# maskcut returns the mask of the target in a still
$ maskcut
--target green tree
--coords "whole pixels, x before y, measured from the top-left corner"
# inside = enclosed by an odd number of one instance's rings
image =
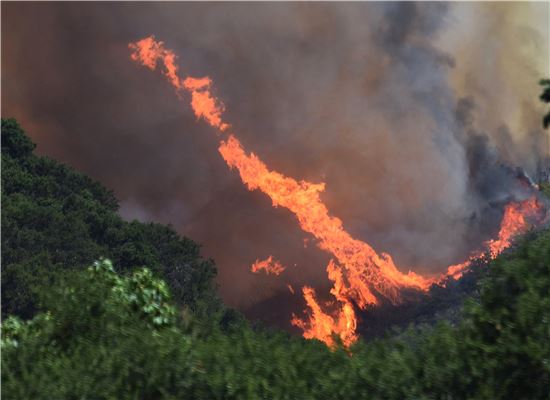
[[[146,268],[140,269],[127,276],[117,275],[109,260],[102,260],[87,270],[70,272],[60,279],[54,287],[42,293],[41,300],[44,311],[28,321],[23,322],[17,317],[8,317],[2,325],[2,397],[16,399],[87,398],[121,399],[128,398],[161,398],[164,388],[169,387],[169,382],[156,380],[170,379],[173,373],[177,373],[183,386],[190,367],[185,355],[190,351],[188,338],[176,327],[177,314],[165,283],[157,278]]]
[[[253,329],[245,323],[227,331],[219,328],[220,316],[213,315],[207,323],[189,314],[178,314],[165,285],[148,270],[140,269],[126,276],[116,274],[109,262],[101,261],[89,270],[72,272],[52,286],[41,298],[44,311],[27,322],[9,317],[3,324],[2,393],[4,398],[30,399],[55,398],[139,399],[350,399],[547,399],[550,380],[550,229],[530,235],[508,254],[504,254],[488,265],[489,272],[480,284],[481,295],[465,307],[463,319],[457,323],[440,322],[437,326],[413,326],[397,336],[365,342],[360,341],[347,351],[341,348],[330,350],[322,343],[264,329]]]
[[[107,257],[113,260],[124,274],[146,264],[153,271],[163,277],[171,289],[177,303],[196,313],[208,314],[221,308],[214,282],[216,270],[212,261],[203,259],[200,255],[200,246],[188,239],[180,237],[171,227],[158,224],[123,221],[117,214],[118,204],[113,194],[98,183],[68,167],[46,157],[39,157],[32,154],[35,146],[25,134],[14,119],[2,119],[2,315],[13,314],[30,319],[37,311],[37,291],[51,284],[57,273],[72,269],[80,269],[101,257]]]

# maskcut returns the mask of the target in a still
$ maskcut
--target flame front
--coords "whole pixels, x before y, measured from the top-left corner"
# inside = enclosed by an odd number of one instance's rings
[[[542,206],[537,200],[534,196],[521,202],[517,202],[511,203],[506,206],[500,230],[497,239],[488,241],[487,244],[491,258],[494,258],[504,250],[510,246],[513,238],[519,234],[526,232],[530,225],[527,221],[525,217],[532,217],[541,212]]]
[[[478,251],[472,254],[467,261],[460,264],[453,265],[448,267],[446,276],[443,279],[448,276],[454,279],[460,278],[469,267],[471,262],[476,259],[481,258],[486,252],[489,258],[493,259],[510,246],[514,237],[527,231],[531,225],[526,218],[531,218],[537,220],[542,220],[544,208],[534,195],[526,200],[516,202],[512,202],[506,205],[503,217],[501,223],[497,239],[492,239],[484,243],[485,251]]]
[[[129,47],[132,51],[131,55],[131,59],[138,62],[152,70],[156,70],[159,60],[163,65],[164,69],[163,73],[176,90],[186,89],[191,95],[191,106],[198,120],[202,117],[207,123],[223,132],[229,128],[229,124],[222,120],[222,115],[225,108],[222,102],[215,98],[211,93],[212,80],[208,77],[198,78],[188,77],[182,80],[178,75],[178,66],[176,62],[177,57],[172,50],[169,50],[164,47],[164,42],[155,40],[154,35],[133,43],[129,43]]]
[[[357,320],[354,307],[362,309],[378,303],[378,295],[394,303],[401,302],[401,291],[407,288],[425,291],[434,283],[439,282],[438,278],[424,277],[412,272],[403,273],[397,269],[390,255],[383,253],[378,254],[370,245],[351,236],[344,228],[341,220],[331,215],[320,197],[325,188],[325,184],[300,181],[271,170],[253,153],[248,154],[234,134],[230,134],[220,143],[219,151],[229,167],[238,171],[242,181],[249,190],[260,190],[270,197],[274,207],[284,207],[295,215],[301,228],[315,237],[320,248],[332,254],[334,258],[327,267],[328,276],[334,285],[330,292],[336,299],[330,306],[336,310],[331,313],[325,312],[317,301],[313,287],[304,286],[302,292],[309,311],[306,321],[293,314],[291,322],[302,329],[304,337],[320,339],[330,346],[334,345],[334,335],[338,336],[345,346],[351,345],[357,338],[356,330]],[[152,70],[156,69],[160,61],[163,74],[177,91],[186,90],[191,96],[191,106],[197,118],[203,119],[220,133],[230,130],[230,125],[223,120],[224,104],[212,94],[212,80],[208,77],[198,78],[188,77],[184,79],[179,78],[175,53],[165,48],[163,42],[157,41],[152,36],[128,45],[132,51],[131,58]],[[528,209],[540,207],[533,198],[525,202],[510,204],[506,209],[498,239],[487,243],[491,256],[495,256],[508,246],[513,236],[526,230],[527,226],[524,216]],[[461,275],[470,262],[449,267],[446,276],[457,277]],[[262,269],[263,262],[273,263],[272,257],[251,268]]]
[[[267,274],[273,274],[279,276],[286,268],[278,261],[273,259],[273,256],[269,256],[266,260],[257,260],[252,264],[251,269],[252,273],[257,273],[263,270]]]
[[[234,135],[230,135],[226,141],[222,141],[219,150],[223,158],[230,167],[238,170],[242,181],[246,184],[249,190],[259,189],[270,197],[274,207],[283,206],[295,214],[302,229],[306,232],[313,234],[318,240],[318,246],[334,255],[342,267],[340,267],[347,278],[346,285],[349,293],[358,306],[362,308],[369,304],[377,303],[374,291],[395,302],[399,302],[399,289],[405,287],[415,288],[424,290],[429,287],[430,281],[412,272],[404,274],[397,270],[390,256],[383,253],[379,255],[366,243],[353,238],[344,230],[341,219],[330,216],[326,207],[319,195],[324,189],[324,183],[317,184],[304,181],[299,181],[270,170],[254,153],[246,154],[241,144]]]
[[[305,321],[299,318],[295,315],[292,316],[291,323],[303,330],[303,337],[310,339],[317,339],[322,341],[331,347],[335,344],[334,340],[335,336],[339,337],[343,345],[344,344],[347,348],[357,340],[356,329],[357,322],[354,309],[351,303],[345,299],[341,308],[332,316],[324,312],[315,297],[315,292],[313,288],[304,285],[302,290],[305,301],[311,313],[309,320]]]

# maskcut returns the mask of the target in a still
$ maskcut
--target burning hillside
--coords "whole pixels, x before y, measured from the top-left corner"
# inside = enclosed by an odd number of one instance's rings
[[[459,277],[468,266],[468,262],[449,267],[443,276],[424,276],[411,271],[404,273],[397,268],[390,254],[378,252],[369,244],[352,236],[343,226],[342,220],[330,214],[320,195],[325,189],[325,183],[314,183],[289,177],[270,169],[256,154],[247,152],[231,127],[224,119],[224,105],[213,93],[212,78],[179,77],[175,53],[152,36],[129,45],[132,59],[152,70],[160,69],[182,99],[186,91],[191,99],[191,106],[197,118],[205,121],[223,136],[219,146],[219,151],[229,168],[237,170],[243,183],[250,190],[258,190],[266,194],[271,200],[273,207],[282,207],[294,214],[301,229],[315,237],[317,246],[333,257],[327,267],[328,278],[334,283],[330,292],[335,299],[329,304],[319,304],[313,287],[303,286],[302,293],[308,308],[304,317],[292,315],[292,324],[301,328],[306,338],[316,338],[330,345],[334,344],[334,334],[347,346],[356,340],[357,319],[355,308],[363,309],[378,304],[380,297],[396,304],[402,301],[402,291],[407,290],[427,291],[430,286],[450,277]],[[515,235],[525,232],[533,224],[543,220],[545,212],[542,204],[533,194],[525,200],[511,202],[506,206],[498,237],[485,243],[485,248],[471,256],[477,258],[487,250],[492,258],[508,247]],[[259,260],[252,269],[267,269],[272,263],[272,259],[267,259],[264,266]],[[275,264],[276,276],[283,272],[283,266]]]

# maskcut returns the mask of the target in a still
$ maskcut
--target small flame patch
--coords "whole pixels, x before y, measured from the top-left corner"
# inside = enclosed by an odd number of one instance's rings
[[[256,273],[263,271],[267,274],[273,274],[279,276],[286,268],[278,261],[273,259],[273,256],[269,256],[266,260],[257,260],[252,264],[251,268],[251,272]]]

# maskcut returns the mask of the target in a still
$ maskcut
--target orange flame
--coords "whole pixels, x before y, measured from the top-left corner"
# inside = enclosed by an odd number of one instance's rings
[[[348,347],[357,340],[357,336],[355,332],[357,323],[353,307],[349,301],[345,300],[343,304],[334,317],[323,312],[315,297],[315,292],[313,288],[306,286],[301,289],[308,308],[311,310],[311,316],[308,321],[303,321],[293,314],[291,323],[303,330],[303,336],[308,339],[317,339],[324,342],[331,347],[335,346],[334,336],[339,336],[343,344]]]
[[[270,197],[274,206],[285,207],[295,214],[302,229],[314,235],[319,240],[318,247],[333,254],[341,265],[342,273],[346,275],[350,293],[354,301],[362,308],[368,304],[377,303],[373,290],[395,302],[400,301],[399,292],[402,287],[410,287],[424,290],[429,287],[430,281],[412,272],[404,274],[397,270],[390,256],[383,253],[379,255],[366,243],[353,238],[344,230],[341,219],[330,216],[326,207],[319,195],[324,189],[324,183],[316,184],[304,181],[299,182],[274,171],[270,171],[262,161],[254,154],[247,155],[238,140],[231,134],[226,141],[222,141],[219,150],[223,158],[230,167],[238,170],[242,180],[250,190],[259,189]]]
[[[222,114],[225,108],[222,102],[213,97],[210,91],[212,82],[209,77],[202,78],[198,78],[187,77],[183,83],[184,87],[190,92],[192,96],[191,105],[198,119],[202,117],[212,126],[220,129],[220,131],[226,131],[230,125],[222,121]]]
[[[513,238],[526,232],[531,226],[526,218],[533,218],[541,215],[544,209],[535,195],[523,201],[512,202],[506,205],[503,217],[501,223],[497,239],[492,239],[484,243],[488,256],[492,259],[496,258],[501,252],[510,247]],[[483,251],[477,251],[471,255],[467,261],[448,267],[446,275],[442,278],[449,277],[455,279],[459,279],[468,269],[472,261],[485,255]]]
[[[180,79],[177,74],[178,68],[176,61],[177,57],[172,50],[167,50],[164,46],[164,42],[155,40],[154,35],[133,43],[130,43],[128,47],[132,50],[131,59],[138,62],[152,70],[156,69],[158,61],[161,61],[165,69],[163,73],[176,90],[185,89],[191,94],[192,98],[191,105],[197,119],[203,118],[207,123],[223,132],[229,128],[229,124],[223,122],[222,115],[224,108],[223,103],[214,97],[211,92],[211,80],[209,77],[199,78],[188,77],[184,80]]]
[[[273,256],[269,256],[266,260],[256,260],[256,262],[252,264],[251,269],[252,273],[259,273],[262,269],[267,274],[273,274],[279,276],[286,268],[278,261],[273,259]]]
[[[439,281],[435,278],[423,277],[412,272],[403,273],[397,269],[390,255],[383,253],[378,254],[369,244],[354,238],[344,229],[341,220],[330,215],[319,194],[324,191],[325,184],[296,180],[271,170],[253,153],[247,154],[238,139],[232,134],[220,143],[219,151],[229,167],[237,169],[244,184],[251,190],[259,189],[270,197],[274,207],[282,206],[294,213],[302,230],[312,234],[318,241],[318,246],[333,255],[336,261],[331,261],[327,267],[327,272],[334,285],[330,292],[336,299],[337,311],[330,315],[324,312],[316,299],[314,290],[306,286],[301,290],[309,310],[309,318],[305,321],[293,315],[291,322],[302,329],[306,338],[316,338],[334,346],[333,335],[338,335],[346,347],[357,339],[356,331],[357,321],[353,305],[363,309],[378,302],[376,295],[382,296],[394,303],[401,301],[401,292],[405,287],[425,291],[433,284]],[[153,36],[128,45],[132,52],[131,58],[152,70],[156,69],[159,59],[164,67],[163,73],[177,91],[185,88],[191,95],[191,106],[197,118],[202,118],[221,133],[229,129],[230,125],[223,121],[224,104],[211,93],[212,83],[210,77],[180,79],[177,74],[178,68],[174,51],[165,49],[163,41],[156,41]],[[536,201],[527,205],[514,203],[507,207],[498,239],[488,242],[490,254],[494,256],[510,245],[511,237],[528,229],[523,216],[526,212],[524,208],[536,207]],[[446,276],[459,277],[469,264],[468,262],[449,267]]]
[[[152,70],[155,70],[159,59],[163,62],[165,69],[164,74],[176,89],[180,89],[182,88],[180,80],[177,74],[176,55],[170,50],[166,50],[164,47],[164,42],[155,40],[154,36],[150,36],[135,43],[130,43],[129,48],[133,51],[131,55],[131,59],[138,62]]]
[[[506,206],[500,230],[497,239],[488,241],[487,244],[488,245],[491,258],[495,258],[500,253],[511,245],[511,240],[516,236],[527,231],[529,227],[526,217],[535,215],[540,212],[542,207],[537,200],[535,196],[521,202],[517,202],[511,203]]]

